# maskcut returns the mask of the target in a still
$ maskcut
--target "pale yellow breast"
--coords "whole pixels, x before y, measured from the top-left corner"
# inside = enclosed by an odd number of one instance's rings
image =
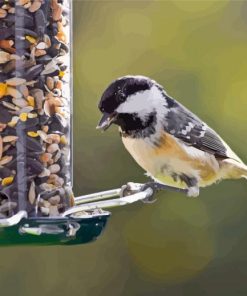
[[[218,161],[216,160],[214,156],[194,148],[181,143],[172,136],[168,134],[164,134],[160,140],[162,144],[158,147],[152,146],[149,141],[142,139],[134,139],[126,137],[121,138],[126,148],[138,164],[150,175],[161,182],[172,186],[185,187],[185,184],[179,182],[175,182],[172,177],[172,173],[181,174],[185,174],[185,175],[197,178],[200,186],[206,186],[214,183],[217,179],[219,167]]]
[[[122,140],[125,147],[135,160],[144,170],[153,175],[160,170],[160,162],[157,157],[154,157],[154,151],[151,145],[146,141],[142,139],[134,139],[127,137],[122,137]]]

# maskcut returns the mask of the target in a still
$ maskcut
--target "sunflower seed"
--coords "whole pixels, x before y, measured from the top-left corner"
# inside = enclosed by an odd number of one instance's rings
[[[43,36],[45,31],[46,23],[46,18],[42,10],[40,9],[35,12],[35,21],[37,33],[41,36]]]
[[[6,124],[2,123],[0,123],[0,132],[1,132],[8,126]]]
[[[33,205],[35,201],[36,196],[35,191],[35,185],[34,181],[32,181],[29,189],[28,197],[30,204],[31,204]]]
[[[31,174],[37,175],[41,174],[44,168],[44,167],[38,160],[30,158],[29,156],[27,159],[27,165]]]
[[[20,60],[21,58],[21,57],[15,54],[11,54],[10,57],[11,60]],[[10,39],[9,42],[9,46],[6,47],[10,47],[14,44],[13,40],[12,43]],[[1,48],[1,44],[0,46]]]
[[[53,190],[55,187],[54,185],[45,183],[43,183],[40,185],[40,189],[45,190],[43,191],[48,191],[48,192]]]
[[[49,65],[48,63],[49,67],[46,67],[41,73],[41,75],[45,75],[52,74],[55,76],[55,72],[57,74],[60,72],[56,72],[60,69],[59,68],[57,65],[50,65],[50,62]]]
[[[34,107],[30,106],[25,106],[27,107],[24,107],[19,110],[18,109],[18,114],[24,113],[28,113],[34,110]]]
[[[46,79],[46,83],[49,89],[52,90],[53,90],[54,86],[54,79],[53,78],[48,76]]]
[[[53,15],[53,20],[57,21],[61,19],[63,9],[61,4],[57,4],[53,11],[52,17]]]
[[[56,144],[60,143],[60,136],[57,134],[48,134],[47,137],[47,141],[50,141],[48,142],[47,143],[51,142],[49,143],[58,143]]]
[[[56,179],[54,186],[55,184],[58,188],[59,187],[63,186],[65,182],[63,178],[59,177],[58,176],[57,181]]]
[[[29,95],[29,91],[27,86],[25,85],[21,85],[19,86],[19,90],[25,98],[26,97]]]
[[[41,178],[45,177],[49,177],[51,173],[50,170],[49,170],[46,168],[44,168],[42,172],[37,176]]]
[[[11,96],[15,98],[21,98],[22,96],[21,92],[16,89],[16,88],[8,86],[7,89],[7,90],[6,94]]]
[[[31,4],[31,2],[29,2],[24,5],[24,7],[27,8],[25,9],[30,8]]]
[[[51,45],[51,41],[50,37],[46,34],[44,36],[44,41],[46,44],[46,48],[49,48]]]
[[[22,5],[23,6],[29,2],[29,0],[18,0],[16,4],[18,5]]]
[[[10,61],[10,54],[6,52],[2,51],[0,51],[0,64],[3,64],[9,61]]]
[[[25,79],[28,80],[34,79],[38,77],[41,73],[43,68],[43,65],[41,64],[37,64],[39,65],[36,65],[28,69],[26,73],[24,75]]]
[[[37,49],[35,52],[35,56],[38,57],[46,55],[46,51],[42,49]]]
[[[49,167],[47,168],[50,170],[51,174],[55,174],[59,172],[60,170],[60,166],[58,164],[54,164]]]
[[[50,159],[47,164],[50,165],[54,164],[54,160],[52,159]]]
[[[18,137],[16,136],[4,136],[2,139],[3,143],[9,143],[7,142],[17,141]]]
[[[28,105],[27,101],[21,98],[15,99],[15,97],[12,101],[15,105],[21,108],[26,107]]]
[[[46,54],[46,55],[38,57],[37,60],[38,63],[46,65],[44,64],[46,64],[52,60],[52,57],[50,55]]]
[[[1,166],[5,165],[10,162],[13,158],[13,156],[5,156],[0,159],[0,164]]]
[[[40,50],[43,50],[47,48],[47,46],[45,42],[41,42],[37,44],[36,48]]]
[[[5,18],[7,14],[7,11],[3,9],[0,9],[0,18]]]
[[[27,81],[26,80],[21,78],[15,77],[13,78],[7,79],[6,82],[9,86],[18,86],[23,84]]]
[[[52,158],[52,154],[50,153],[42,153],[44,154],[40,155],[40,158],[41,162],[45,163],[49,162]]]
[[[8,9],[8,13],[14,14],[15,13],[15,9],[16,8],[12,7]]]
[[[35,140],[35,138],[28,137],[23,141],[23,145],[27,148],[26,149],[37,152],[38,153],[43,152],[43,148],[41,144],[38,140]]]
[[[33,89],[31,92],[31,93],[35,99],[36,105],[38,109],[42,109],[44,98],[45,100],[44,93],[41,89]]]
[[[11,103],[3,101],[2,104],[4,106],[11,110],[17,111],[21,109],[20,108]]]
[[[41,6],[41,1],[34,1],[30,7],[29,6],[29,11],[33,13],[34,12],[38,10]]]
[[[6,144],[8,145],[4,145],[3,150],[3,152],[7,151],[11,146],[11,144]]]
[[[49,153],[53,153],[59,150],[59,145],[55,143],[50,145],[47,147],[47,152]]]
[[[54,106],[50,104],[49,100],[45,100],[44,105],[44,111],[47,116],[52,116],[55,112]]]

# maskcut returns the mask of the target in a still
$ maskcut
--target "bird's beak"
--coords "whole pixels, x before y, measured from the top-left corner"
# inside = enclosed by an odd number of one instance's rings
[[[118,114],[115,112],[110,114],[105,112],[99,122],[96,128],[97,129],[103,130],[104,131],[108,129],[114,121],[116,118]]]

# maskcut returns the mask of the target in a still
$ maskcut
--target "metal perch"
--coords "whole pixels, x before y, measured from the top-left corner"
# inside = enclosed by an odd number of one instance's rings
[[[138,183],[134,183],[130,182],[120,188],[82,196],[75,198],[75,204],[77,205],[69,209],[62,214],[62,216],[72,215],[79,212],[88,211],[99,209],[111,208],[125,205],[133,203],[141,200],[146,203],[151,203],[155,200],[153,198],[157,190],[168,190],[178,192],[187,193],[187,189],[181,189],[161,184],[155,182],[151,182],[144,184]],[[119,198],[114,199],[110,199],[110,198],[119,196]]]
[[[149,203],[154,201],[154,196],[157,190],[168,190],[187,193],[187,190],[174,188],[169,186],[159,184],[154,182],[144,184],[136,183],[129,183],[120,188],[91,194],[80,196],[74,198],[75,206],[69,208],[63,213],[58,216],[52,217],[28,217],[27,211],[20,211],[16,214],[8,218],[0,219],[0,228],[1,246],[12,245],[34,244],[39,245],[70,245],[83,244],[95,240],[102,232],[106,225],[108,219],[111,213],[105,209],[121,206],[134,203],[138,201],[148,202]]]
[[[188,191],[184,189],[180,189],[164,185],[154,182],[144,184],[138,183],[133,183],[131,182],[119,188],[101,192],[75,197],[75,206],[70,208],[63,213],[62,213],[60,217],[72,216],[75,215],[78,217],[87,217],[85,218],[94,217],[105,213],[101,210],[134,203],[138,201],[141,201],[149,203],[154,201],[153,198],[157,190],[167,190],[186,193]],[[0,219],[0,227],[6,227],[15,225],[19,223],[21,219],[27,217],[27,213],[24,211],[20,211],[13,216],[9,218],[4,219]],[[114,197],[119,197],[117,198],[113,198]]]

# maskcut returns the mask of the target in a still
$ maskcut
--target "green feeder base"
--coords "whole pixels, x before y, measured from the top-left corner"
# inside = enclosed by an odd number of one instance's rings
[[[74,245],[83,244],[94,241],[102,232],[105,227],[110,214],[109,212],[105,212],[104,214],[88,218],[73,218],[69,217],[47,218],[24,218],[16,225],[0,228],[0,246],[32,245]]]

